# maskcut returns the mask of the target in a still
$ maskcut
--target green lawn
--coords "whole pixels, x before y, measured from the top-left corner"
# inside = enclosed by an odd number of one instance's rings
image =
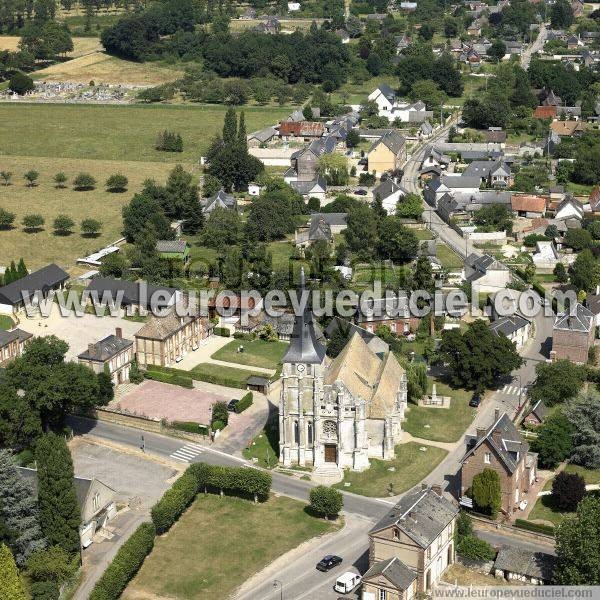
[[[596,484],[600,484],[600,470],[595,470],[587,469],[583,467],[576,465],[569,464],[565,467],[564,471],[568,473],[577,473],[583,477],[587,485]],[[543,490],[550,490],[552,487],[553,478],[551,478],[546,481]]]
[[[189,371],[191,377],[200,380],[210,381],[213,378],[215,383],[223,385],[229,385],[234,387],[245,388],[246,380],[251,376],[265,377],[264,373],[252,371],[252,370],[218,365],[210,363],[200,363]]]
[[[211,357],[212,359],[236,363],[252,367],[258,367],[270,369],[275,369],[282,358],[288,346],[287,342],[273,341],[253,340],[249,341],[243,340],[233,340],[217,351]],[[244,349],[243,353],[236,351],[241,345]]]
[[[243,458],[250,459],[256,458],[261,467],[270,469],[278,464],[279,450],[279,431],[277,422],[271,421],[259,435],[252,441],[248,447],[243,450]]]
[[[10,123],[10,127],[4,127],[0,155],[34,156],[141,161],[157,161],[173,163],[191,162],[197,165],[200,155],[206,152],[213,137],[221,131],[227,106],[153,105],[129,105],[125,106],[66,104],[11,104],[5,103],[0,105],[0,123]],[[247,131],[251,132],[276,123],[291,113],[292,107],[244,107]],[[179,133],[183,136],[184,149],[182,153],[157,152],[154,147],[157,134],[165,128]],[[31,168],[35,167],[35,161],[31,161]]]
[[[443,267],[447,269],[461,269],[463,265],[463,261],[461,257],[448,246],[442,243],[437,245],[437,257],[440,261]]]
[[[340,524],[316,518],[304,511],[304,503],[284,497],[272,497],[265,503],[256,504],[239,498],[200,495],[190,508],[167,534],[158,538],[152,552],[124,593],[123,599],[150,598],[176,598],[180,600],[195,600],[201,598],[226,598],[248,578],[288,551],[308,540],[339,528]]]
[[[401,493],[415,486],[439,464],[447,454],[445,450],[412,442],[396,446],[394,461],[385,461],[377,459],[370,459],[371,467],[363,472],[344,471],[344,480],[333,487],[366,496],[375,497],[389,496],[389,485],[393,485],[392,491],[394,495]],[[420,447],[426,447],[427,451],[421,451]],[[344,483],[351,483],[345,487]]]
[[[12,318],[6,315],[0,315],[0,330],[11,330],[14,325]]]
[[[553,506],[552,495],[546,495],[538,498],[528,518],[529,521],[543,521],[551,524],[558,525],[563,520],[565,516],[569,516],[575,514],[570,512],[561,512]]]
[[[413,229],[412,231],[414,232],[419,241],[425,240],[429,240],[433,239],[433,237],[432,232],[428,229]]]
[[[402,428],[413,436],[429,440],[444,442],[455,442],[462,436],[473,420],[476,413],[475,409],[468,406],[472,393],[462,389],[454,389],[436,379],[437,389],[437,394],[451,397],[450,409],[415,406],[411,404],[407,413],[407,418]]]

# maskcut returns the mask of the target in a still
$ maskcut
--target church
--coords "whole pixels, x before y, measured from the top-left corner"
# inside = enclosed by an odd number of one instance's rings
[[[407,404],[407,382],[406,373],[390,350],[375,354],[358,333],[354,333],[344,348],[336,358],[331,361],[325,354],[325,346],[317,340],[312,311],[307,306],[302,315],[296,317],[289,347],[283,359],[282,384],[279,406],[279,430],[280,462],[285,466],[296,464],[300,466],[348,468],[359,471],[368,468],[370,458],[393,459],[395,445],[401,441],[401,424]]]

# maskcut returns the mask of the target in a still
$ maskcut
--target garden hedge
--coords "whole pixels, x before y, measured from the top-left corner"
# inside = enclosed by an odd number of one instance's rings
[[[551,536],[554,536],[555,530],[553,526],[541,524],[534,523],[523,519],[515,519],[515,527]]]
[[[89,596],[89,600],[117,600],[125,589],[129,581],[134,577],[141,567],[145,559],[153,549],[156,532],[154,525],[148,521],[140,525],[125,543],[121,546],[113,560],[97,583]]]
[[[150,369],[145,372],[145,378],[169,384],[176,385],[189,389],[193,388],[193,381],[191,377],[187,376]]]
[[[252,392],[248,392],[240,399],[238,403],[235,404],[234,411],[239,414],[244,411],[248,408],[253,404],[253,396]]]
[[[189,421],[182,422],[178,421],[170,422],[170,426],[174,429],[181,431],[208,436],[209,432],[209,428],[207,426],[194,422],[187,422]]]
[[[228,328],[220,327],[214,327],[213,330],[213,334],[216,335],[223,337],[229,337],[231,336],[230,331]]]
[[[151,508],[151,515],[152,521],[156,529],[157,534],[165,533],[179,518],[195,498],[199,490],[197,476],[188,468],[184,474],[175,482],[171,488],[166,491],[158,502]]]

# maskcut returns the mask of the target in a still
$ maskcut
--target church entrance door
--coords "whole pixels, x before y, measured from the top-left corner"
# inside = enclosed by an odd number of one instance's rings
[[[337,444],[324,444],[324,459],[326,463],[337,463]]]

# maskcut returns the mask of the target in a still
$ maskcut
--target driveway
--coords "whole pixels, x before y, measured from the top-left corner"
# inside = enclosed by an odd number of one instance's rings
[[[106,530],[94,537],[94,543],[82,552],[83,574],[82,581],[74,597],[75,600],[84,600],[88,598],[93,586],[110,562],[119,548],[142,522],[149,520],[151,507],[173,483],[173,479],[178,473],[175,469],[151,460],[134,451],[126,451],[105,445],[101,445],[77,436],[69,444],[74,465],[75,474],[81,477],[96,478],[116,491],[116,503],[120,509],[116,516],[107,526]]]

